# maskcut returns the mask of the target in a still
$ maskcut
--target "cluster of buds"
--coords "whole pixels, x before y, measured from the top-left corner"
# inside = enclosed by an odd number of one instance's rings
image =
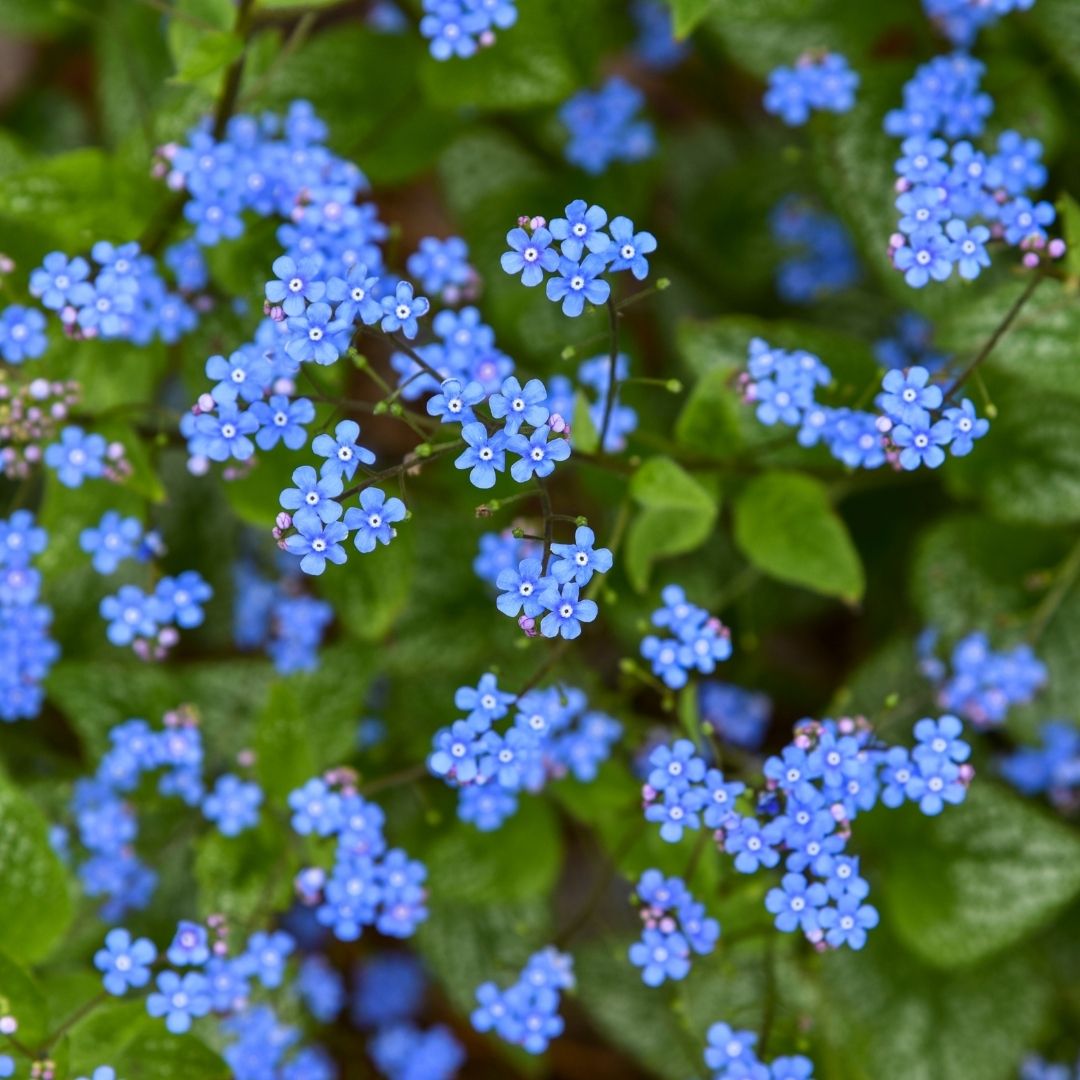
[[[226,917],[219,913],[212,913],[206,917],[206,923],[212,934],[211,948],[214,955],[219,957],[226,956],[229,951],[228,941],[230,930]]]
[[[1055,261],[1063,258],[1067,250],[1066,242],[1060,238],[1054,238],[1047,241],[1040,235],[1034,234],[1022,240],[1020,247],[1023,252],[1022,263],[1026,269],[1037,269],[1044,261]]]
[[[8,370],[0,370],[0,455],[0,468],[5,476],[14,479],[22,479],[42,460],[45,446],[54,439],[58,428],[68,417],[73,406],[79,402],[80,386],[74,381],[53,381],[43,378],[36,378],[28,382],[21,381]]]

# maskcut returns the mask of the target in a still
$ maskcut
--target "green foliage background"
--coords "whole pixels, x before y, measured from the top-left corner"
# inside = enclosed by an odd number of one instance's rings
[[[670,699],[627,670],[659,586],[672,579],[732,626],[736,652],[721,676],[775,698],[774,747],[800,716],[863,712],[897,742],[933,704],[913,665],[912,637],[931,623],[950,641],[981,628],[1001,644],[1031,639],[1052,673],[1047,691],[975,752],[980,773],[967,803],[932,821],[907,811],[860,818],[854,842],[884,918],[864,952],[817,957],[796,939],[768,932],[761,877],[743,881],[707,851],[694,886],[725,929],[719,949],[673,989],[645,990],[624,959],[635,928],[625,883],[651,864],[683,873],[693,841],[669,847],[641,828],[629,753],[620,753],[592,786],[560,781],[492,836],[456,822],[451,794],[433,782],[384,789],[391,838],[430,866],[431,917],[416,941],[439,986],[436,1010],[469,1044],[468,1076],[700,1076],[703,1033],[712,1020],[771,1031],[770,1052],[808,1051],[825,1080],[1007,1080],[1029,1048],[1074,1058],[1080,1018],[1080,842],[1075,829],[993,779],[994,750],[1031,739],[1044,718],[1079,719],[1080,315],[1075,276],[1045,283],[980,371],[998,417],[976,452],[929,475],[849,474],[823,453],[781,445],[740,406],[729,385],[752,335],[818,352],[836,374],[838,401],[854,402],[878,376],[871,345],[905,307],[933,318],[939,344],[962,357],[976,353],[1024,286],[1003,259],[978,282],[911,291],[887,264],[894,145],[880,125],[916,64],[943,50],[915,0],[672,0],[677,27],[693,36],[693,57],[665,78],[626,66],[633,24],[616,0],[520,0],[520,23],[474,60],[435,64],[417,35],[383,36],[363,25],[363,3],[259,1],[239,26],[232,0],[1,0],[0,27],[26,62],[0,132],[0,249],[18,262],[9,290],[48,252],[140,237],[171,221],[170,197],[148,171],[153,152],[216,107],[229,66],[244,55],[239,108],[259,111],[307,97],[330,126],[330,145],[369,175],[399,262],[422,235],[462,234],[485,281],[481,309],[523,372],[571,374],[606,332],[602,314],[574,321],[497,269],[504,234],[521,213],[552,215],[582,196],[655,231],[661,243],[654,268],[672,287],[627,310],[623,338],[636,374],[682,380],[681,394],[627,386],[642,425],[617,471],[567,466],[551,485],[558,513],[586,514],[602,540],[621,539],[616,565],[600,594],[601,617],[559,661],[556,672],[624,723],[630,750],[655,727],[695,723],[693,696]],[[480,532],[511,523],[511,511],[478,520],[479,495],[444,461],[408,483],[411,518],[391,547],[331,569],[317,585],[338,616],[318,673],[280,678],[268,660],[235,653],[231,636],[231,559],[242,550],[273,553],[268,531],[280,488],[303,454],[272,453],[240,483],[190,478],[170,435],[132,419],[177,376],[188,399],[200,390],[204,358],[246,340],[254,320],[221,303],[176,347],[53,341],[42,371],[83,382],[86,408],[130,449],[136,472],[122,489],[98,482],[70,492],[48,478],[31,494],[51,538],[42,566],[64,656],[49,678],[46,715],[0,731],[0,989],[33,1045],[98,992],[89,960],[105,929],[46,843],[46,821],[63,820],[72,779],[93,770],[113,724],[190,702],[200,710],[212,770],[251,746],[270,803],[319,770],[346,761],[374,780],[422,762],[434,730],[453,719],[452,691],[492,668],[516,685],[546,660],[553,643],[519,639],[470,570]],[[277,814],[235,841],[198,829],[190,814],[148,792],[140,800],[142,841],[164,877],[153,907],[133,924],[163,943],[177,918],[219,910],[245,922],[283,908],[300,858]],[[1015,126],[1044,140],[1068,236],[1080,251],[1079,147],[1072,129],[1080,87],[1080,20],[1075,0],[1043,0],[981,35],[977,49],[997,104],[993,130]],[[169,542],[168,571],[197,567],[216,588],[208,621],[165,666],[147,666],[106,644],[96,605],[106,588],[78,552],[78,531],[111,507],[155,521]],[[594,888],[602,900],[572,943],[579,975],[567,1033],[544,1062],[527,1062],[467,1032],[473,986],[506,977],[571,919]],[[866,269],[859,288],[798,311],[776,301],[767,213],[782,194],[813,194],[848,225]],[[108,1060],[128,1080],[226,1076],[215,1046],[168,1035],[135,1004],[115,1001],[74,1023],[52,1050],[64,1078]],[[652,160],[592,179],[563,164],[555,106],[615,67],[643,84],[661,145]],[[806,47],[842,50],[864,78],[856,110],[792,134],[761,115],[762,76]],[[276,249],[272,227],[254,222],[245,236],[210,253],[215,292],[257,305]],[[355,732],[373,688],[390,736],[384,746],[358,754]],[[397,425],[375,419],[364,432],[387,461],[408,450]],[[366,1075],[358,1036],[343,1029],[327,1036],[352,1075]],[[341,393],[366,393],[359,372],[331,371]]]

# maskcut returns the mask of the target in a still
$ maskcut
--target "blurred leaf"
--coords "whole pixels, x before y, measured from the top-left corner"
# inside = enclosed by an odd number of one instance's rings
[[[643,509],[634,519],[628,532],[625,555],[626,570],[631,582],[638,591],[646,590],[652,564],[657,560],[694,550],[707,539],[715,524],[719,508],[717,499],[671,458],[654,457],[647,460],[630,479],[630,494]]]
[[[242,39],[232,31],[211,31],[202,34],[188,44],[176,50],[176,69],[175,81],[182,83],[194,83],[208,76],[220,73],[242,54],[244,47]]]
[[[588,454],[596,453],[600,446],[599,432],[592,420],[589,401],[583,392],[579,390],[575,395],[572,422],[574,448]]]
[[[254,736],[255,770],[258,781],[269,800],[283,805],[289,793],[315,775],[317,771],[305,709],[301,708],[300,699],[290,683],[285,681],[275,681],[271,686],[268,700],[257,721]]]
[[[351,634],[363,641],[377,641],[385,635],[403,609],[409,597],[415,572],[414,532],[418,522],[408,521],[402,523],[392,543],[367,554],[360,554],[353,550],[347,563],[340,567],[329,566],[328,573],[318,580],[320,591],[329,598],[336,600],[335,607],[343,624]]]
[[[65,933],[72,918],[72,907],[66,872],[48,840],[46,821],[35,805],[18,791],[0,782],[0,915],[0,948],[16,960],[33,961],[42,959]]]
[[[70,27],[73,11],[57,0],[5,0],[0,6],[0,29],[13,38],[25,37],[34,39],[59,34]]]
[[[930,822],[913,807],[896,813],[897,821],[876,820],[874,852],[882,868],[883,885],[880,896],[890,926],[912,952],[936,967],[949,968],[980,962],[1046,924],[1080,892],[1080,841],[1068,827],[994,784],[976,778],[965,802]]]
[[[679,38],[684,38],[691,34],[696,27],[709,13],[716,0],[669,0],[673,15],[674,35]]]
[[[826,488],[819,482],[802,474],[770,472],[753,479],[737,497],[735,505],[735,540],[745,556],[762,571],[780,580],[852,602],[861,599],[864,586],[864,575],[860,559],[844,524],[831,507]]]
[[[824,1007],[820,1012],[833,1053],[824,1064],[831,1080],[1013,1080],[1021,1057],[1031,1046],[1044,1021],[1048,999],[1046,983],[1040,981],[1028,957],[1011,954],[987,965],[948,974],[920,964],[890,941],[882,928],[877,929],[863,951],[837,950],[823,956]]]
[[[1064,192],[1059,195],[1056,205],[1067,245],[1064,266],[1067,273],[1074,277],[1080,277],[1080,204],[1070,193]]]
[[[740,423],[745,407],[732,384],[734,370],[725,365],[705,369],[694,386],[676,422],[675,435],[681,445],[715,457],[739,448],[742,443]]]
[[[194,876],[198,887],[198,906],[201,917],[221,912],[236,925],[255,925],[275,912],[287,909],[292,895],[292,882],[297,860],[290,842],[291,834],[273,818],[273,808],[263,805],[259,826],[247,830],[234,837],[226,837],[214,828],[195,840]]]
[[[195,1076],[201,1080],[226,1080],[234,1075],[222,1059],[193,1034],[177,1036],[167,1031],[162,1021],[144,1017],[142,1030],[111,1063],[125,1080],[192,1080]]]
[[[1072,0],[1040,0],[1025,16],[1026,23],[1035,29],[1049,50],[1054,53],[1058,61],[1070,74],[1076,82],[1080,84],[1080,24],[1076,17],[1076,10]]]
[[[18,1023],[18,1035],[21,1041],[32,1046],[38,1044],[48,1033],[49,1018],[45,1000],[36,982],[29,972],[4,952],[0,952],[0,1014],[14,1016]]]

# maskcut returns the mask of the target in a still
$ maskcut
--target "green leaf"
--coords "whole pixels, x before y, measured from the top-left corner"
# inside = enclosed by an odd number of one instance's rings
[[[414,536],[415,522],[405,520],[391,544],[366,554],[354,553],[343,567],[329,567],[329,572],[319,579],[320,591],[335,601],[335,608],[342,622],[351,634],[363,641],[377,641],[386,634],[408,601],[415,572]]]
[[[643,509],[632,522],[627,536],[625,556],[626,572],[637,591],[646,590],[652,564],[657,560],[694,550],[708,538],[715,524],[718,512],[718,500],[671,458],[655,457],[646,461],[630,480],[630,494]]]
[[[965,802],[930,822],[913,808],[875,821],[876,851],[884,883],[879,895],[889,924],[910,950],[931,965],[950,968],[983,961],[1048,924],[1080,891],[1080,841],[1072,830],[1046,813],[995,785],[977,777]]]
[[[143,1030],[112,1063],[123,1080],[192,1080],[195,1076],[201,1080],[228,1080],[233,1074],[222,1059],[193,1034],[177,1036],[167,1031],[162,1021],[146,1017],[142,1025]]]
[[[72,917],[72,906],[67,877],[63,866],[48,841],[46,820],[35,805],[19,792],[0,783],[0,911],[0,948],[15,960],[36,961],[44,958],[66,931]]]
[[[13,1015],[19,1024],[18,1036],[23,1043],[36,1046],[48,1033],[48,1013],[45,1000],[36,982],[29,972],[4,952],[0,952],[0,1015]]]
[[[561,3],[557,0],[531,0],[519,9],[519,18],[513,27],[499,32],[497,44],[466,59],[454,58],[444,62],[429,58],[421,66],[421,82],[428,101],[444,109],[472,106],[484,109],[521,109],[561,103],[578,88],[578,77],[571,63],[561,29]],[[596,7],[594,0],[576,0],[584,8]]]
[[[177,70],[173,80],[180,83],[194,83],[208,76],[220,73],[242,54],[244,47],[243,39],[231,31],[211,31],[202,34],[178,51],[176,58]]]
[[[739,448],[743,442],[740,429],[745,407],[731,382],[736,371],[725,364],[706,369],[694,386],[676,422],[675,435],[679,444],[714,457]]]
[[[708,15],[716,0],[669,0],[672,9],[674,33],[677,38],[684,38],[690,35],[699,23]]]
[[[317,774],[317,769],[306,712],[302,709],[298,695],[289,681],[279,680],[272,684],[268,700],[256,724],[254,742],[256,761],[255,769],[257,778],[268,798],[283,804],[289,793]]]
[[[1047,984],[1039,978],[1029,956],[1012,954],[986,965],[949,973],[921,964],[890,941],[883,927],[874,931],[866,948],[858,952],[842,949],[825,954],[821,970],[826,997],[820,1012],[832,1053],[820,1063],[834,1080],[1000,1080],[1015,1078],[1021,1056],[1031,1048],[1043,1023],[1048,1002]]]
[[[596,453],[600,446],[599,433],[590,413],[590,404],[583,391],[579,391],[575,394],[572,427],[574,439],[574,448],[588,454]]]
[[[1080,204],[1070,193],[1062,192],[1057,201],[1057,209],[1060,217],[1067,246],[1064,264],[1066,271],[1074,277],[1080,276]]]
[[[735,505],[735,541],[749,561],[765,573],[782,581],[854,603],[861,598],[865,586],[861,561],[845,525],[832,509],[825,486],[810,477],[794,473],[771,472],[753,479],[739,495]]]
[[[1036,30],[1048,49],[1053,52],[1064,69],[1069,72],[1076,82],[1080,84],[1080,24],[1076,17],[1076,10],[1072,0],[1041,0],[1025,16],[1025,21]]]

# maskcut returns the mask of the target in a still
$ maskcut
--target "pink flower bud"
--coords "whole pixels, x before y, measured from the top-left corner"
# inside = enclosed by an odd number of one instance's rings
[[[197,413],[208,413],[213,411],[216,406],[214,399],[209,393],[203,392],[198,398],[193,411]]]
[[[525,615],[521,615],[518,620],[519,627],[524,632],[526,636],[531,638],[537,636],[538,632],[535,627],[535,620]]]
[[[1059,238],[1055,238],[1050,241],[1047,248],[1050,258],[1057,260],[1064,256],[1067,249],[1065,241]]]
[[[276,515],[275,522],[277,528],[284,530],[289,529],[292,525],[292,519],[290,514],[285,511],[281,511]]]
[[[1022,259],[1022,262],[1025,267],[1029,269],[1034,269],[1038,267],[1040,260],[1039,255],[1032,251],[1025,253]]]
[[[549,417],[547,422],[552,431],[558,434],[569,431],[569,427],[560,413],[552,413]]]

